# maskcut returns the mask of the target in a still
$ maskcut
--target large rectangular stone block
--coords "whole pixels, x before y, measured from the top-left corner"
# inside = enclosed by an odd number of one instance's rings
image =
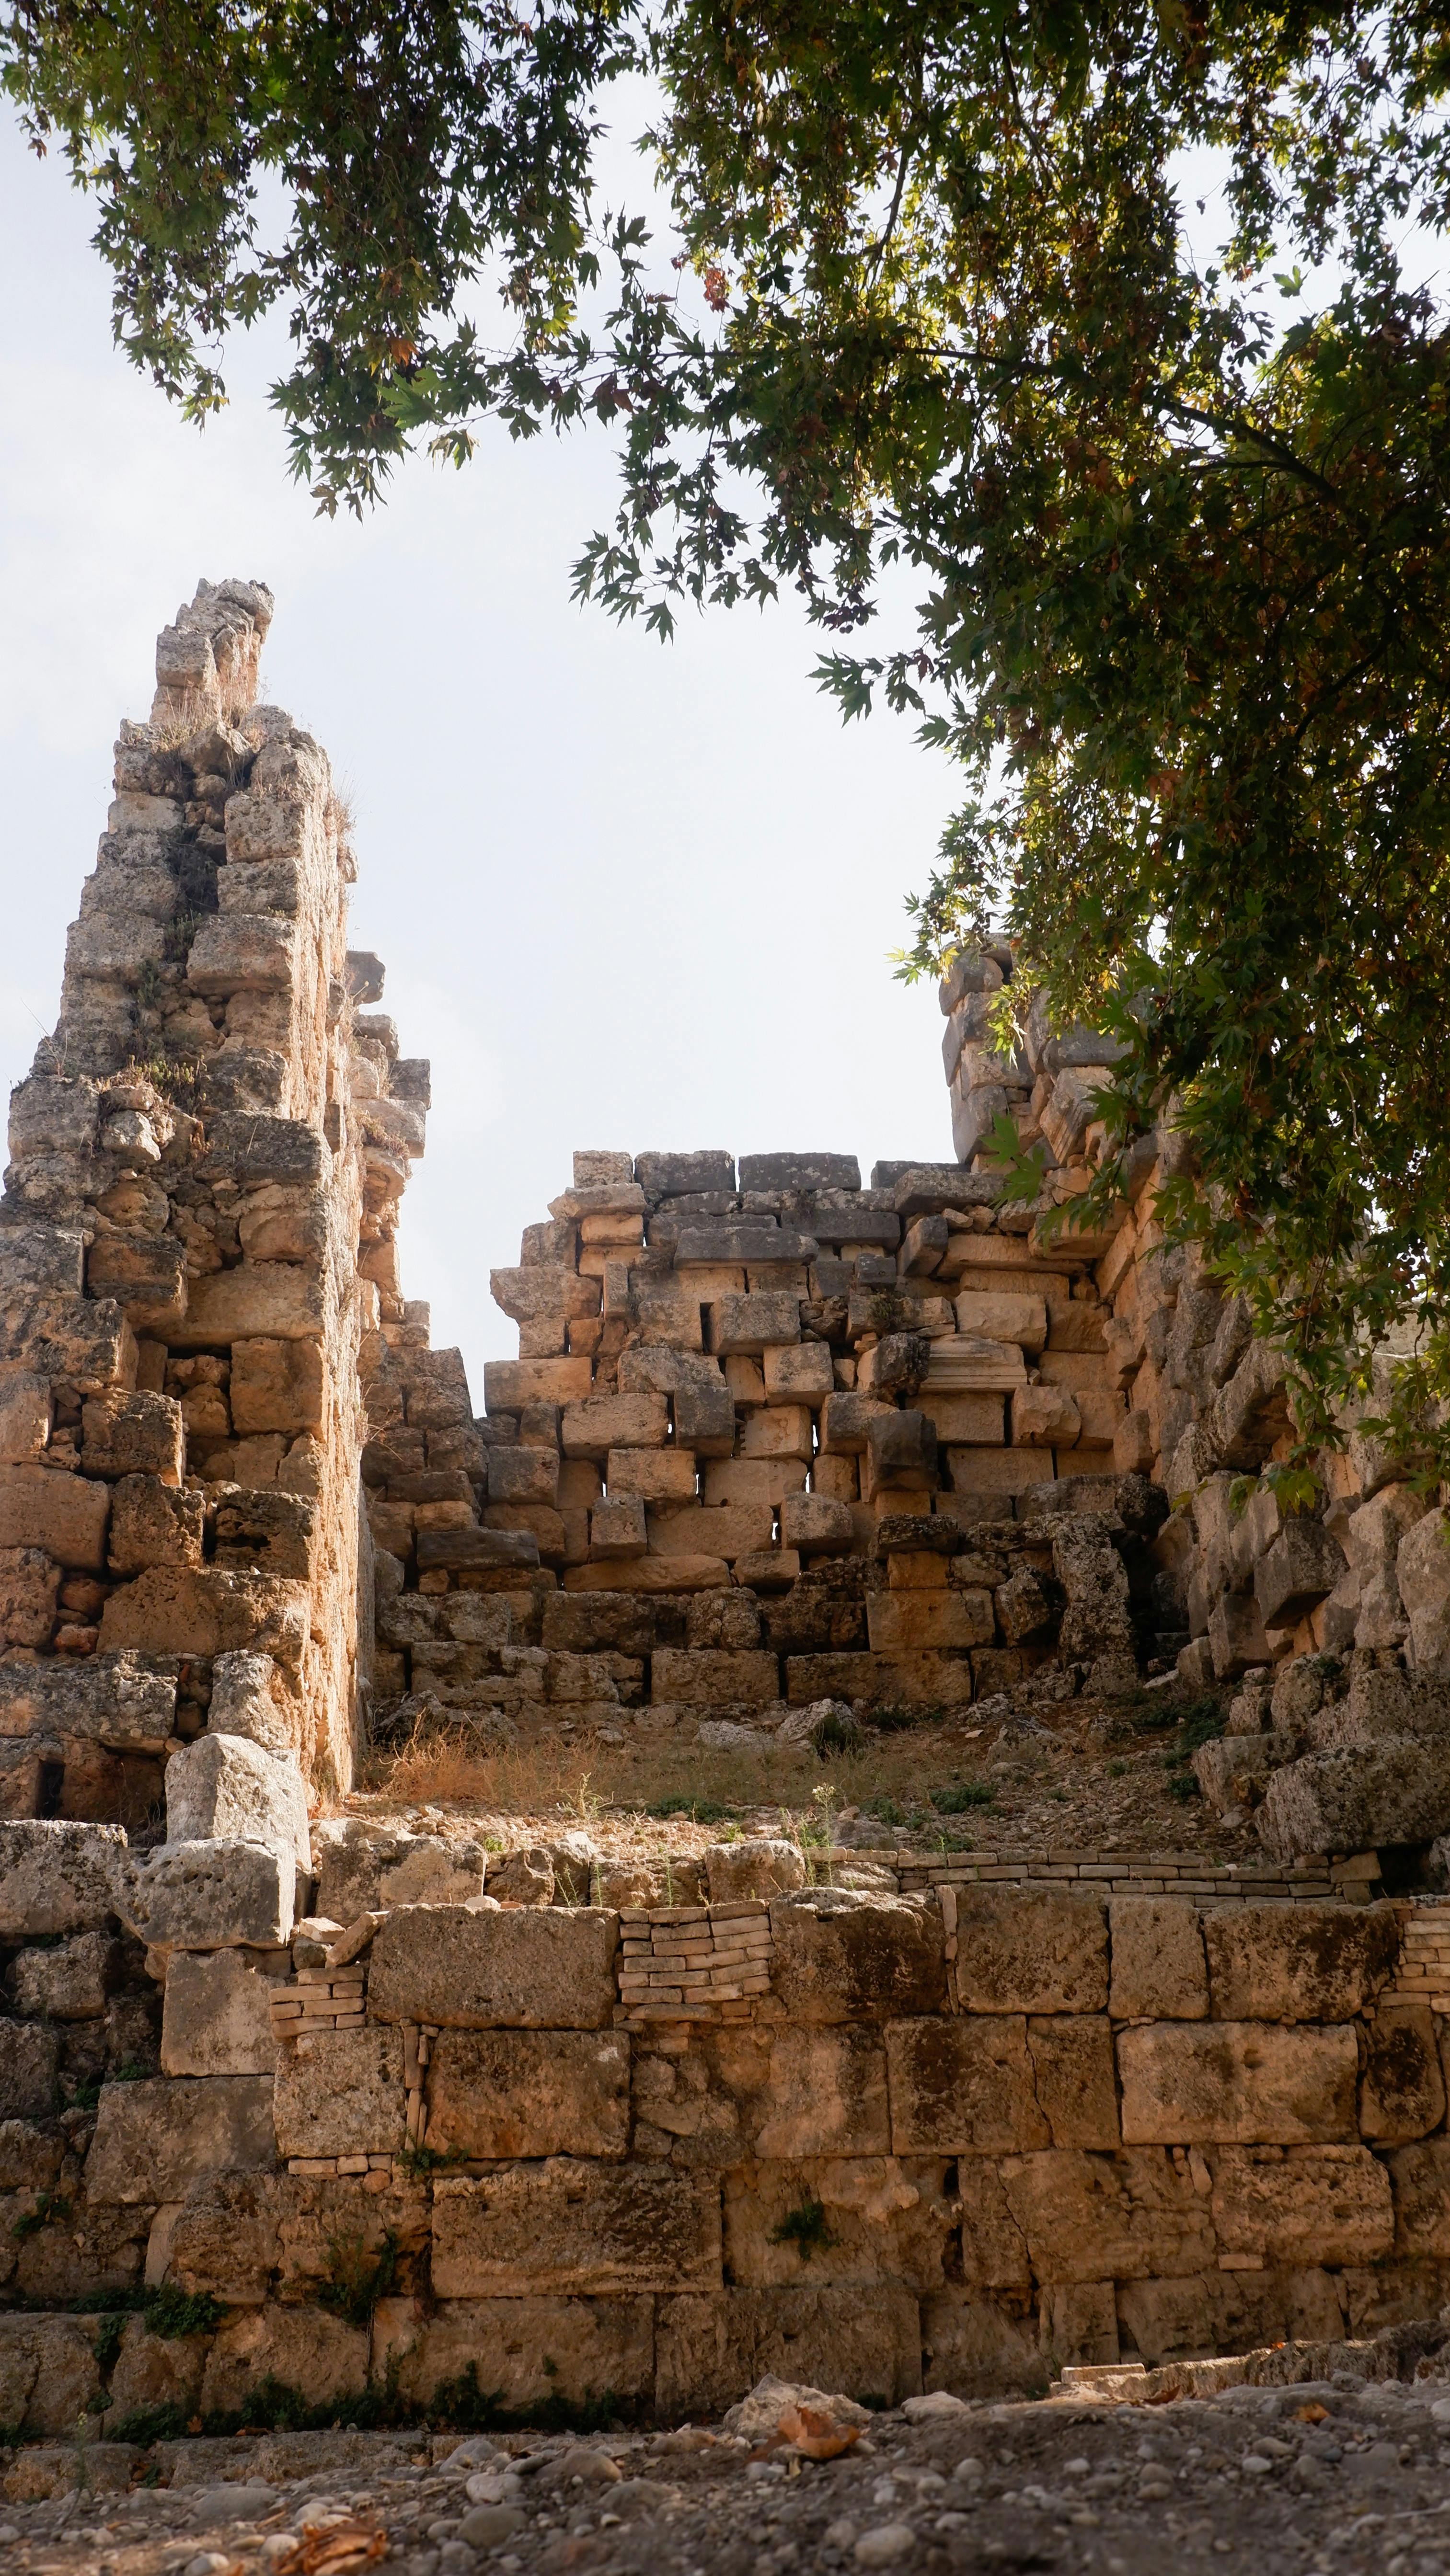
[[[372,2024],[359,2028],[308,2033],[280,2048],[275,2079],[276,2148],[281,2156],[309,2158],[401,2152],[405,2142],[405,2105],[402,2039],[400,2031]]]
[[[1119,2031],[1117,2043],[1124,2139],[1131,2144],[1305,2144],[1357,2142],[1356,2084],[1359,2054],[1352,2026],[1277,2027],[1253,2021],[1146,2025]]]
[[[964,2012],[1099,2013],[1108,2002],[1108,1950],[1105,1912],[1099,1900],[1053,1889],[979,1886],[958,1890],[956,1988]]]
[[[1005,2014],[959,2018],[940,2016],[889,2023],[885,2034],[891,2107],[892,2146],[894,2153],[997,2154],[1047,2147],[1053,2142],[1049,2124],[1036,2098],[1025,2016]]]
[[[269,1949],[290,1940],[294,1914],[296,1869],[292,1850],[267,1849],[249,1842],[200,1840],[167,1845],[130,1866],[118,1886],[114,1909],[135,1936],[160,1949],[197,1949],[242,1945]]]
[[[923,1899],[876,1896],[842,1890],[817,1889],[773,1900],[770,1911],[775,1950],[771,1986],[791,2019],[805,2023],[882,2022],[946,2010],[945,1938],[936,1904]]]
[[[449,2180],[434,2186],[432,2285],[438,2297],[515,2296],[563,2291],[591,2294],[718,2288],[722,2284],[719,2186],[655,2163],[617,2167],[563,2158],[505,2169],[478,2180]]]
[[[107,1483],[56,1467],[0,1464],[0,1547],[36,1547],[71,1571],[99,1573],[105,1570],[105,1543],[111,1493]]]
[[[800,1341],[799,1303],[795,1295],[780,1291],[766,1290],[753,1294],[726,1296],[706,1307],[707,1346],[718,1356],[762,1355],[766,1349]]]
[[[271,2030],[270,2000],[278,1990],[277,1980],[262,1975],[241,1950],[226,1949],[203,1953],[176,1952],[167,1963],[164,1994],[161,2051],[162,2072],[168,2076],[271,2075],[276,2067],[277,2045]]]
[[[608,2393],[621,2407],[649,2407],[654,2392],[654,2299],[648,2295],[598,2298],[531,2296],[503,2299],[447,2299],[425,2310],[414,2300],[392,2299],[380,2302],[373,2324],[373,2372],[380,2381],[391,2368],[404,2401],[426,2409],[441,2387],[465,2380],[472,2369],[479,2389],[507,2412],[520,2414],[559,2403],[582,2410],[600,2405]]]
[[[1285,2266],[1367,2264],[1385,2259],[1394,2248],[1394,2217],[1389,2173],[1364,2146],[1224,2148],[1212,2156],[1212,2215],[1221,2250]]]
[[[778,2027],[771,2035],[765,2082],[758,2087],[752,2081],[742,2103],[753,2130],[753,2152],[760,2157],[779,2159],[810,2156],[879,2156],[891,2151],[886,2057],[879,2028],[859,2025]]]
[[[783,2286],[796,2282],[898,2283],[922,2293],[943,2285],[955,2208],[945,2186],[947,2159],[892,2157],[757,2163],[724,2175],[724,2240],[726,2265],[732,2282],[741,2286]],[[805,2222],[811,2231],[803,2240],[798,2231]]]
[[[1110,1903],[1111,1968],[1110,2011],[1115,2019],[1199,2019],[1207,2017],[1210,2002],[1201,1915],[1190,1899],[1144,1896],[1115,1898]]]
[[[449,2029],[434,2042],[428,2074],[428,2145],[431,2150],[473,2158],[501,2159],[570,2156],[623,2157],[629,2140],[630,2048],[626,2034],[610,2031],[464,2031]]]
[[[14,1942],[28,1935],[60,1935],[103,1926],[116,1912],[116,1886],[129,1861],[127,1837],[122,1826],[23,1819],[0,1822],[0,1938]]]
[[[1215,2019],[1336,2022],[1347,2020],[1368,2004],[1392,1972],[1399,1945],[1399,1922],[1392,1905],[1253,1904],[1210,1913],[1203,1919],[1213,2012]]]
[[[667,1395],[655,1391],[590,1397],[565,1407],[559,1428],[563,1456],[604,1460],[612,1448],[634,1449],[664,1447],[669,1433],[669,1405]]]
[[[185,1427],[180,1403],[158,1393],[110,1391],[87,1398],[82,1408],[84,1462],[87,1475],[115,1479],[134,1474],[155,1475],[167,1486],[180,1487],[185,1463]]]
[[[168,1336],[173,1347],[188,1350],[205,1349],[255,1337],[289,1340],[321,1338],[324,1327],[323,1281],[315,1271],[296,1263],[244,1261],[233,1268],[215,1271],[191,1281],[186,1315]]]
[[[422,2021],[447,2028],[596,2030],[611,2023],[616,1999],[617,1914],[604,1908],[528,1908],[474,1911],[462,1906],[400,1907],[381,1925],[372,1949],[368,2008],[377,2019]]]
[[[0,2316],[0,2416],[14,2433],[72,2441],[102,2392],[100,2370],[96,2359],[94,2326],[88,2319],[19,2313]]]
[[[1025,2302],[986,2298],[965,2289],[948,2287],[923,2300],[921,2314],[923,2381],[927,2390],[941,2390],[964,2399],[999,2398],[1011,2394],[1044,2395],[1049,2384],[1051,2364],[1039,2341],[1035,2321]]]
[[[1039,2282],[1074,2283],[1192,2274],[1216,2268],[1217,2248],[1207,2201],[1195,2189],[1191,2175],[1162,2150],[1112,2155],[1053,2150],[1003,2161],[997,2168],[974,2161],[962,2173],[989,2195],[1000,2191],[1003,2221],[1024,2246],[1033,2277]],[[964,2214],[963,2264],[969,2281],[973,2276],[969,2223]]]
[[[295,1756],[273,1754],[244,1736],[206,1733],[172,1755],[166,1771],[167,1837],[179,1843],[213,1839],[257,1843],[277,1852],[290,1852],[299,1867],[310,1867],[310,1838],[306,1793]]]
[[[775,1655],[759,1650],[696,1649],[692,1650],[659,1649],[652,1659],[652,1698],[657,1702],[676,1702],[693,1706],[743,1705],[758,1708],[770,1707],[779,1697],[779,1668]]]
[[[276,2161],[270,2077],[236,2077],[190,2080],[149,2079],[103,2085],[93,2140],[86,2160],[84,2185],[89,2202],[143,2205],[182,2200],[193,2183],[224,2170],[250,2172],[269,2170]]]
[[[896,2023],[887,2028],[893,2148],[897,2153],[936,2151],[953,2154],[1024,2152],[1048,2146],[1112,2149],[1120,2143],[1110,2028],[1105,2017],[1072,2014],[1029,2019],[1004,2014]]]
[[[174,1731],[176,1694],[175,1674],[154,1671],[130,1652],[0,1665],[0,1738],[39,1734],[94,1741],[128,1750],[160,1750]]]
[[[920,2313],[916,2296],[906,2288],[853,2286],[732,2289],[709,2296],[674,2295],[660,2300],[656,2320],[656,2410],[664,2422],[687,2415],[716,2416],[745,2395],[766,2373],[891,2407],[921,2390]]]

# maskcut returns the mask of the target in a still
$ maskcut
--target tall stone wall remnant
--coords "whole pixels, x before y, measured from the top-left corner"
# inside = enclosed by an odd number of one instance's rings
[[[113,804],[68,942],[59,1021],[12,1098],[0,1235],[0,1807],[6,1815],[115,1820],[154,1838],[163,1810],[173,1842],[241,1840],[306,1851],[305,1789],[347,1784],[360,1738],[370,1634],[359,1660],[359,1463],[365,1430],[359,1370],[391,1329],[381,1313],[398,1198],[422,1139],[427,1067],[400,1062],[392,1023],[361,1008],[382,986],[377,960],[347,952],[346,909],[354,865],[326,754],[293,719],[255,695],[272,600],[260,584],[205,582],[159,639],[151,719],[121,726]]]

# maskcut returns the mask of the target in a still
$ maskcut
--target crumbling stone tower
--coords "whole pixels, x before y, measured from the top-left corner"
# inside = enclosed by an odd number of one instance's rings
[[[295,1756],[314,1783],[350,1779],[366,1692],[371,1633],[368,1541],[356,1502],[364,1424],[360,1377],[408,1327],[395,1288],[391,1242],[410,1157],[422,1150],[427,1066],[399,1062],[392,1024],[360,1009],[382,989],[377,960],[347,953],[345,913],[354,867],[326,753],[282,710],[256,702],[258,663],[273,604],[260,584],[204,582],[157,643],[157,691],[148,723],[121,725],[113,803],[68,945],[60,1017],[11,1103],[11,1162],[0,1207],[0,1811],[141,1821],[160,1805],[162,1760],[200,1735],[220,1677],[238,1703],[227,1723]]]

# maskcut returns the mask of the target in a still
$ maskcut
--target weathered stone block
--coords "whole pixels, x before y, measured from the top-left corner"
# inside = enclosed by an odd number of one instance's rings
[[[1393,2247],[1394,2223],[1389,2174],[1365,2146],[1225,2148],[1214,2154],[1211,2211],[1223,2252],[1254,2255],[1275,2265],[1374,2263],[1388,2256]]]
[[[207,1732],[171,1756],[166,1773],[167,1839],[182,1844],[213,1840],[255,1843],[279,1853],[289,1853],[297,1867],[310,1868],[310,1835],[305,1787],[295,1757],[272,1754],[245,1737]]]
[[[168,1845],[130,1867],[113,1900],[114,1909],[136,1936],[159,1948],[193,1949],[235,1946],[276,1947],[290,1939],[294,1915],[295,1865],[292,1853],[243,1842],[198,1841]]]
[[[369,2010],[380,2020],[411,2020],[455,2028],[600,2029],[611,2023],[616,1997],[615,1964],[619,1916],[604,1909],[515,1909],[475,1912],[459,1906],[409,1906],[396,1910],[380,1928],[373,1946],[369,1985]]]
[[[920,2316],[916,2296],[901,2287],[733,2289],[708,2296],[673,2295],[660,2300],[656,2320],[656,2408],[663,2421],[686,2415],[716,2415],[745,2395],[767,2373],[890,2406],[921,2390]]]
[[[154,1566],[201,1567],[205,1521],[205,1496],[201,1491],[168,1487],[159,1477],[138,1475],[125,1477],[114,1486],[109,1539],[109,1565],[113,1576],[132,1576]]]
[[[1005,2300],[987,2299],[961,2289],[945,2288],[923,2300],[921,2312],[923,2380],[927,2391],[942,2390],[963,2399],[996,2398],[1009,2394],[1044,2394],[1049,2381],[1050,2365],[1041,2348],[1030,2312],[1024,2313]]]
[[[120,1977],[119,1947],[106,1931],[77,1933],[53,1949],[21,1951],[11,1964],[9,1981],[17,2012],[65,2022],[101,2019]]]
[[[0,1665],[0,1737],[37,1733],[98,1741],[126,1749],[161,1749],[174,1727],[176,1684],[173,1676],[151,1670],[129,1652]]]
[[[891,2152],[886,2063],[880,2030],[861,2025],[783,2027],[771,2033],[765,2070],[747,2067],[735,2056],[732,2041],[722,2041],[724,2078],[737,2091],[755,2155],[776,2160],[811,2156],[874,2157]]]
[[[129,2415],[174,2407],[184,2421],[194,2415],[199,2407],[205,2364],[211,2340],[205,2333],[164,2337],[151,2331],[139,2315],[125,2320],[120,2348],[109,2386],[111,2422],[123,2423]]]
[[[1274,1772],[1254,1822],[1268,1852],[1285,1859],[1327,1851],[1353,1852],[1383,1844],[1428,1842],[1450,1828],[1450,1785],[1443,1760],[1435,1748],[1405,1736],[1361,1746],[1347,1746],[1308,1754]]]
[[[219,2171],[262,2171],[275,2163],[271,2078],[255,2076],[173,2081],[150,2079],[103,2085],[93,2141],[86,2159],[85,2186],[89,2202],[127,2205],[180,2201],[194,2182]]]
[[[711,1903],[717,1905],[790,1893],[805,1885],[805,1861],[798,1845],[779,1838],[746,1835],[735,1842],[708,1846],[704,1856]]]
[[[257,1335],[233,1342],[230,1401],[233,1429],[240,1435],[321,1431],[326,1416],[326,1372],[321,1344],[314,1340]]]
[[[894,2021],[886,2029],[893,2150],[898,2154],[1002,2154],[1051,2145],[1053,2134],[1035,2093],[1025,2016],[1003,2013],[998,2015]]]
[[[101,2377],[95,2354],[93,2327],[84,2319],[68,2317],[0,2314],[0,2421],[29,2436],[59,2436],[73,2441],[78,2426],[87,2419],[100,2395]]]
[[[479,1843],[412,1833],[361,1817],[323,1819],[313,1831],[313,1864],[318,1875],[317,1912],[346,1926],[368,1911],[414,1905],[465,1906],[483,1893],[486,1855]]]
[[[45,2119],[56,2109],[59,2034],[41,2023],[0,2019],[0,2117],[7,2121]]]
[[[623,2157],[629,2138],[630,2050],[626,2034],[600,2031],[444,2031],[434,2044],[428,2074],[428,2147],[469,2158]]]
[[[54,1935],[101,1927],[117,1912],[116,1888],[129,1860],[127,1836],[120,1826],[26,1819],[0,1822],[0,1938],[15,1941],[30,1935]]]
[[[1005,2160],[997,2169],[972,2167],[990,2193],[1000,2190],[1005,2222],[1026,2253],[1032,2276],[1040,2282],[1073,2283],[1193,2274],[1215,2268],[1217,2251],[1207,2201],[1195,2191],[1191,2177],[1162,2150],[1105,2155],[1056,2150]],[[971,2252],[964,2229],[964,2260]]]
[[[270,1999],[277,1989],[238,1949],[226,1949],[203,1953],[175,1952],[166,1965],[160,2063],[166,2076],[272,2075],[277,2061],[277,2045],[271,2030]]]
[[[443,2300],[426,2313],[410,2299],[381,2302],[373,2320],[373,2368],[379,2378],[392,2365],[403,2400],[426,2408],[441,2386],[463,2379],[471,2365],[504,2410],[521,2413],[557,2402],[582,2409],[599,2405],[608,2391],[620,2406],[649,2406],[654,2390],[654,2301],[648,2296],[596,2298],[527,2296],[507,2299]]]
[[[945,1939],[938,1909],[924,1900],[871,1896],[843,1890],[818,1889],[771,1902],[771,1924],[775,1947],[771,1987],[792,2019],[804,2022],[885,2021],[946,2010]]]
[[[760,1356],[770,1347],[800,1342],[799,1304],[795,1296],[783,1291],[766,1290],[750,1295],[727,1295],[706,1308],[707,1347],[718,1356]]]
[[[160,1394],[111,1391],[87,1399],[82,1408],[82,1455],[87,1475],[115,1479],[135,1475],[157,1476],[167,1487],[180,1487],[185,1465],[185,1427],[180,1402]]]
[[[1105,2150],[1116,2149],[1121,2142],[1111,2028],[1106,2016],[1056,2014],[1028,2019],[1027,2034],[1037,2100],[1047,2120],[1053,2146]]]
[[[804,2279],[878,2285],[895,2281],[922,2292],[942,2285],[953,2212],[945,2190],[945,2159],[890,2156],[757,2164],[724,2175],[724,2255],[732,2282],[741,2286],[779,2286]],[[791,2224],[818,2207],[824,2214],[803,2242]]]
[[[165,1336],[183,1317],[188,1294],[184,1246],[171,1235],[112,1233],[97,1237],[87,1253],[86,1282],[92,1298],[116,1300],[134,1333]]]
[[[1196,1907],[1188,1900],[1147,1896],[1114,1898],[1110,1903],[1111,1975],[1109,2009],[1114,2019],[1202,2019],[1209,2012],[1209,1988],[1201,1919]]]
[[[1254,1591],[1264,1627],[1292,1628],[1333,1590],[1346,1569],[1343,1551],[1323,1525],[1302,1516],[1287,1520],[1254,1570]]]
[[[1354,2028],[1347,2026],[1279,2027],[1257,2021],[1164,2024],[1121,2030],[1117,2041],[1124,2139],[1129,2143],[1305,2144],[1351,2142],[1358,2138],[1355,2099],[1358,2059]]]
[[[400,2032],[372,2024],[359,2028],[308,2033],[279,2049],[275,2080],[276,2152],[288,2158],[401,2152],[406,2140],[402,2041]]]
[[[780,1695],[779,1668],[775,1655],[763,1651],[695,1650],[660,1649],[655,1653],[652,1665],[652,1694],[655,1701],[706,1707],[738,1704],[758,1708],[770,1707]]]
[[[1400,1540],[1395,1561],[1399,1592],[1409,1626],[1409,1659],[1415,1670],[1436,1671],[1450,1659],[1450,1514],[1441,1508],[1428,1511]]]
[[[139,1653],[212,1655],[238,1649],[268,1652],[289,1672],[297,1674],[310,1627],[307,1584],[278,1576],[211,1567],[193,1568],[155,1566],[111,1594],[101,1616],[101,1642],[104,1650],[133,1648]]]
[[[299,1264],[245,1261],[232,1268],[212,1272],[190,1281],[187,1315],[169,1337],[174,1348],[204,1350],[258,1337],[287,1340],[320,1340],[324,1329],[323,1287],[319,1274]],[[252,1423],[251,1428],[274,1427]]]
[[[641,1393],[589,1397],[565,1407],[560,1424],[560,1441],[564,1456],[604,1460],[613,1448],[642,1449],[664,1447],[669,1434],[669,1403],[664,1393]]]
[[[106,1532],[110,1508],[110,1489],[104,1482],[58,1468],[0,1464],[0,1548],[36,1547],[69,1571],[103,1572],[106,1561]]]
[[[1338,2022],[1347,2020],[1367,2005],[1392,1971],[1399,1946],[1399,1924],[1391,1905],[1322,1904],[1235,1906],[1206,1914],[1204,1927],[1214,2019],[1239,2021]]]
[[[1446,2095],[1442,2064],[1431,2013],[1428,2006],[1390,2002],[1368,2021],[1363,2036],[1364,2053],[1360,2086],[1360,2134],[1382,2146],[1398,2145],[1422,2138],[1438,2128],[1445,2117]]]
[[[1439,2262],[1450,2261],[1450,2138],[1441,2137],[1394,2149],[1387,2158],[1395,2209],[1396,2229],[1395,2253],[1399,2260],[1429,2259]]]
[[[1108,1948],[1103,1906],[1095,1899],[1046,1889],[977,1887],[958,1890],[956,1988],[963,2012],[1092,2013],[1104,2011],[1108,1998]]]
[[[721,2286],[721,2226],[718,2188],[664,2165],[638,2164],[617,2168],[557,2158],[535,2166],[516,2166],[478,2181],[448,2180],[434,2186],[432,2284],[438,2297],[517,2296],[563,2291],[596,2293],[717,2289]]]
[[[364,2391],[368,2376],[369,2338],[366,2329],[351,2326],[319,2306],[269,2304],[239,2314],[221,2328],[207,2357],[201,2397],[202,2412],[245,2416],[248,2399],[267,2381],[294,2391],[311,2407],[324,2407]]]
[[[11,1546],[0,1551],[0,1642],[7,1646],[39,1647],[48,1643],[55,1623],[57,1598],[62,1570],[42,1549]]]

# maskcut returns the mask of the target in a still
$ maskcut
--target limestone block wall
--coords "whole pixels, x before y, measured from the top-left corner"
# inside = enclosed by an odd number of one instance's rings
[[[520,1358],[488,1365],[476,1423],[458,1355],[395,1346],[368,1390],[372,1435],[362,1461],[377,1567],[377,1700],[427,1701],[492,1728],[779,1728],[826,1697],[855,1704],[961,1705],[1039,1677],[1049,1693],[1121,1683],[1180,1640],[1159,1635],[1153,1534],[1167,1506],[1114,1458],[1128,1407],[1110,1377],[1109,1321],[1088,1241],[1043,1249],[995,1211],[995,1183],[952,1166],[877,1165],[867,1189],[849,1155],[587,1152],[492,1290],[519,1327]]]
[[[1268,1489],[1237,1510],[1235,1485],[1289,1454],[1295,1434],[1281,1355],[1251,1336],[1244,1300],[1224,1297],[1190,1247],[1166,1248],[1154,1215],[1158,1182],[1182,1147],[1170,1133],[1141,1137],[1130,1161],[1128,1194],[1111,1240],[1099,1244],[1091,1278],[1106,1311],[1104,1338],[1110,1382],[1124,1410],[1114,1433],[1116,1465],[1148,1476],[1176,1507],[1156,1539],[1161,1624],[1186,1635],[1176,1664],[1190,1682],[1243,1680],[1225,1742],[1204,1748],[1195,1762],[1205,1794],[1222,1809],[1256,1809],[1261,1834],[1275,1853],[1428,1845],[1450,1827],[1450,1526],[1442,1495],[1413,1490],[1408,1467],[1362,1426],[1387,1396],[1393,1348],[1373,1360],[1374,1394],[1345,1421],[1346,1447],[1319,1456],[1319,1508],[1286,1519]],[[1041,1206],[1013,1220],[1029,1225],[1086,1190],[1104,1142],[1097,1095],[1112,1082],[1113,1045],[1086,1028],[1055,1035],[1036,1001],[1020,1013],[1021,1049],[1009,1059],[990,1050],[988,1014],[1015,972],[1011,947],[960,958],[940,990],[955,1139],[975,1178],[990,1188],[990,1126],[1006,1110],[1048,1169]]]
[[[1244,2350],[1295,2338],[1334,2341],[1437,2310],[1450,2287],[1443,2025],[1423,1978],[1444,1944],[1430,1908],[1317,1901],[1201,1906],[1181,1896],[1094,1896],[1079,1885],[939,1886],[902,1896],[804,1885],[776,1846],[724,1846],[707,1860],[707,1903],[650,1909],[493,1902],[480,1852],[420,1902],[378,1903],[346,1934],[308,1922],[290,1943],[140,1945],[126,1932],[128,1859],[117,1830],[41,1822],[0,1825],[0,1925],[10,2012],[1,2021],[0,2356],[30,2432],[72,2432],[80,2409],[109,2407],[106,2430],[240,2418],[268,2379],[346,2418],[365,2387],[392,2412],[570,2404],[673,2417],[723,2408],[770,2368],[867,2397],[1041,2387],[1061,2363]],[[214,2300],[210,2327],[170,2342],[141,2313],[147,2288]],[[122,2327],[58,2312],[105,2290]],[[148,2052],[117,2081],[117,2046]]]
[[[159,639],[151,719],[121,726],[114,801],[68,942],[59,1020],[11,1100],[10,1153],[0,1217],[0,1813],[118,1820],[189,1846],[258,1837],[283,1856],[295,1840],[300,1784],[346,1784],[359,1740],[371,1624],[358,1661],[359,1526],[360,1361],[395,1324],[384,1313],[388,1247],[409,1157],[422,1149],[427,1066],[400,1063],[392,1024],[360,1007],[381,990],[378,961],[347,952],[346,909],[354,865],[326,754],[299,725],[255,693],[272,600],[260,584],[205,582]]]

